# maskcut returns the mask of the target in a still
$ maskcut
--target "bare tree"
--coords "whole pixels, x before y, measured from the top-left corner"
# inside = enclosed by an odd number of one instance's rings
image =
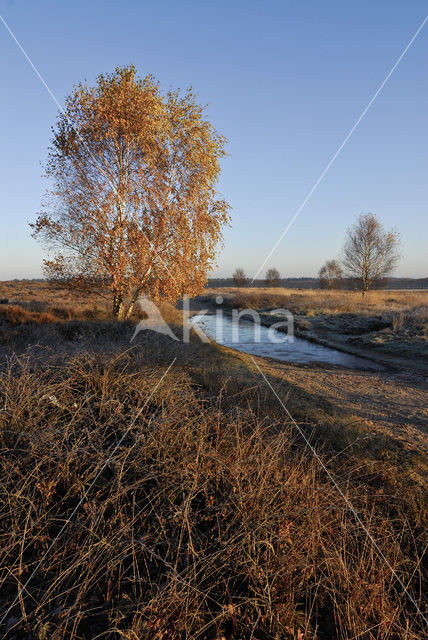
[[[399,249],[400,245],[400,234],[395,230],[386,231],[378,219],[371,213],[361,215],[356,223],[348,231],[343,250],[342,261],[346,275],[351,278],[356,280],[363,296],[374,285],[384,278],[391,274],[398,264],[400,257]]]
[[[320,268],[319,273],[319,283],[321,289],[340,289],[343,285],[343,274],[342,269],[340,265],[337,260],[333,259],[334,260],[329,260]]]
[[[267,287],[269,287],[278,286],[280,282],[280,275],[279,271],[275,268],[271,268],[267,270],[265,278],[265,283]]]
[[[234,281],[234,284],[239,287],[244,286],[247,282],[247,277],[243,269],[241,268],[237,268],[232,276]]]

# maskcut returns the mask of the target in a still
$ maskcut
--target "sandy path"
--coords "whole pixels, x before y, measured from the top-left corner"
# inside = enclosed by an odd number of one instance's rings
[[[317,366],[313,368],[305,366],[263,360],[264,367],[295,386],[300,388],[313,395],[320,395],[332,404],[353,414],[368,426],[379,432],[401,440],[406,448],[428,453],[428,392],[426,384],[403,374],[372,373],[346,369]]]

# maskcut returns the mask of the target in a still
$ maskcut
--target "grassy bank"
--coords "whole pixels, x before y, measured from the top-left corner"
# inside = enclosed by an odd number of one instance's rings
[[[291,310],[295,317],[295,326],[300,335],[354,354],[368,357],[395,368],[407,368],[428,375],[428,292],[406,291],[371,291],[363,297],[357,292],[345,291],[299,290],[276,288],[255,289],[251,288],[221,288],[207,291],[206,300],[214,300],[217,295],[223,296],[225,305],[241,309],[255,309],[265,313],[278,308]]]
[[[140,334],[135,345],[128,344],[134,325],[114,323],[86,301],[69,308],[54,301],[37,310],[37,305],[1,305],[0,323],[1,357],[0,398],[1,477],[0,576],[2,631],[6,638],[231,638],[320,638],[403,638],[415,640],[423,636],[424,624],[396,577],[406,585],[417,606],[422,607],[423,571],[424,488],[420,468],[391,441],[354,426],[352,416],[266,372],[268,378],[379,545],[381,557],[275,397],[246,356],[193,340],[189,346],[152,333]],[[164,313],[179,333],[177,311],[164,307]]]

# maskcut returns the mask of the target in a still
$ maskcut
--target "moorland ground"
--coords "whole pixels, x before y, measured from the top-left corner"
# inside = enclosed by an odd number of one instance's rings
[[[1,485],[0,554],[1,632],[7,638],[250,638],[261,640],[271,638],[347,638],[418,639],[424,636],[423,606],[426,505],[426,468],[423,456],[424,374],[408,356],[404,374],[396,362],[376,377],[335,367],[301,366],[255,359],[296,422],[291,420],[248,356],[214,344],[201,344],[195,335],[189,345],[145,331],[130,345],[136,318],[120,324],[110,317],[107,304],[50,288],[44,282],[0,284],[0,443]],[[312,319],[323,316],[360,326],[377,315],[393,323],[362,334],[393,331],[402,343],[415,343],[417,353],[424,349],[419,315],[415,329],[393,318],[418,312],[423,317],[426,294],[378,292],[364,300],[338,293],[228,290],[221,293],[243,308],[265,309],[286,307],[301,317],[303,331],[313,331]],[[179,334],[181,317],[178,310],[163,304],[162,313]],[[342,492],[342,496],[305,441],[309,439]],[[385,395],[390,406],[388,416],[380,399]],[[381,360],[388,356],[388,347],[380,347]]]
[[[210,289],[191,302],[194,309],[207,308],[213,310],[219,306],[216,301],[221,296],[225,311],[235,308],[242,312],[246,309],[259,311],[262,324],[269,326],[281,319],[273,310],[286,309],[293,313],[295,334],[311,341],[338,349],[351,354],[368,358],[384,366],[384,372],[357,371],[314,363],[309,366],[271,361],[265,365],[273,368],[286,380],[310,393],[313,397],[327,399],[340,409],[346,409],[371,424],[372,429],[400,439],[405,447],[424,453],[428,452],[428,398],[427,394],[428,374],[428,291],[400,291],[374,290],[362,297],[360,292],[292,289],[281,288],[219,287]]]

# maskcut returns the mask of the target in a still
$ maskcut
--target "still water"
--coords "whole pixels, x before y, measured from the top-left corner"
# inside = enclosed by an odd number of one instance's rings
[[[294,341],[283,341],[287,336],[282,332],[261,326],[257,326],[251,321],[241,318],[238,322],[231,317],[223,314],[218,317],[214,315],[194,316],[191,321],[198,325],[208,337],[226,346],[254,355],[270,357],[279,360],[301,363],[320,362],[339,365],[351,368],[378,370],[383,370],[382,366],[368,359],[355,356],[331,348],[316,344],[302,338],[294,337]],[[272,337],[279,341],[273,343]]]

